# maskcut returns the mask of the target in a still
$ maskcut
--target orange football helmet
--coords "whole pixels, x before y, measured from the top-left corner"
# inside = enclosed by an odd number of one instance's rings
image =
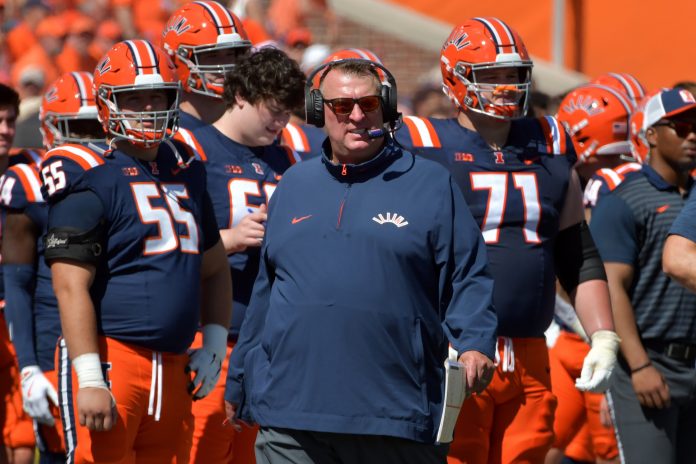
[[[161,50],[144,40],[129,40],[116,43],[97,65],[94,74],[94,84],[99,118],[106,132],[115,138],[125,139],[138,146],[149,147],[158,144],[171,137],[178,128],[179,111],[178,107],[180,85],[175,73],[174,67],[168,56]],[[119,104],[119,97],[125,93],[160,90],[167,94],[167,109],[160,111],[139,111],[135,112],[122,110]]]
[[[624,94],[610,87],[592,84],[588,84],[577,88],[567,94],[560,104],[556,118],[564,125],[571,136],[578,158],[579,163],[586,161],[589,157],[599,155],[625,155],[631,153],[628,129],[628,120],[633,108],[631,103]]]
[[[646,91],[643,85],[633,76],[627,73],[615,73],[611,72],[598,76],[589,83],[607,86],[619,91],[628,97],[634,107],[645,97]]]
[[[62,75],[55,81],[43,96],[39,114],[44,147],[50,149],[65,143],[76,143],[103,142],[105,137],[102,127],[99,121],[95,100],[92,74],[85,72],[70,72]]]
[[[223,79],[215,79],[215,77],[223,77],[234,68],[235,64],[231,62],[216,64],[201,64],[201,56],[222,50],[235,49],[245,53],[250,50],[252,45],[239,18],[216,1],[194,1],[186,4],[173,13],[167,23],[163,32],[163,46],[174,62],[180,80],[185,91],[197,93],[216,98],[222,98],[223,90]]]
[[[531,72],[533,64],[519,35],[501,20],[493,17],[477,17],[468,20],[454,28],[442,47],[440,61],[444,92],[459,108],[484,114],[498,119],[511,119],[525,116],[527,110],[529,89],[531,85]],[[482,82],[479,75],[482,70],[501,69],[511,70],[516,70],[515,82]],[[502,102],[495,101],[502,98]]]

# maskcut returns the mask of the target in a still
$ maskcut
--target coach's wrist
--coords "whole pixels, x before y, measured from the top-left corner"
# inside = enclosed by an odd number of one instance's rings
[[[71,361],[77,375],[79,388],[107,388],[103,374],[100,358],[98,353],[86,353],[76,357]]]

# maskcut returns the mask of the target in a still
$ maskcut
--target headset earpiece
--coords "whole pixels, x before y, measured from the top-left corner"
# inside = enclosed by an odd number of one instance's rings
[[[324,101],[320,90],[312,88],[314,84],[314,78],[321,73],[326,74],[329,68],[343,62],[351,61],[368,63],[376,69],[383,71],[387,79],[388,85],[383,83],[380,87],[380,94],[384,123],[394,128],[400,117],[397,107],[398,102],[396,81],[394,77],[387,68],[380,64],[369,60],[347,58],[322,64],[313,71],[307,78],[305,88],[305,110],[306,122],[317,127],[324,127]]]
[[[324,107],[323,97],[319,89],[312,89],[305,94],[305,100],[306,122],[317,127],[324,127]]]

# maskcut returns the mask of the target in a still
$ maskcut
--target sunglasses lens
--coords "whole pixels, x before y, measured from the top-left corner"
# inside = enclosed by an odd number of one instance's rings
[[[354,101],[350,98],[339,98],[331,100],[331,103],[333,110],[336,114],[343,115],[347,115],[351,113],[354,106]]]
[[[672,121],[673,127],[677,135],[681,138],[685,138],[694,130],[694,126],[692,123],[684,121]]]
[[[380,105],[380,97],[376,96],[366,96],[358,99],[358,103],[360,107],[363,112],[372,112],[378,109]]]

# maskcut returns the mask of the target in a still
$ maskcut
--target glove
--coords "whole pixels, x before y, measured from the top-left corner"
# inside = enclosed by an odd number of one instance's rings
[[[23,409],[34,419],[40,423],[52,426],[55,422],[53,415],[50,410],[48,399],[50,399],[56,407],[58,403],[57,393],[52,384],[48,381],[39,367],[35,365],[24,367],[21,371],[21,386],[23,402]]]
[[[584,360],[580,378],[576,379],[575,385],[578,390],[599,393],[606,391],[610,384],[612,373],[616,363],[616,357],[619,346],[620,340],[615,332],[607,330],[598,330],[591,335],[591,348]]]
[[[216,384],[220,375],[222,362],[226,353],[228,329],[218,324],[209,324],[202,327],[203,339],[203,344],[202,348],[190,351],[190,359],[185,372],[195,372],[195,376],[189,385],[188,389],[189,393],[193,393],[193,400],[202,399],[212,391]]]

